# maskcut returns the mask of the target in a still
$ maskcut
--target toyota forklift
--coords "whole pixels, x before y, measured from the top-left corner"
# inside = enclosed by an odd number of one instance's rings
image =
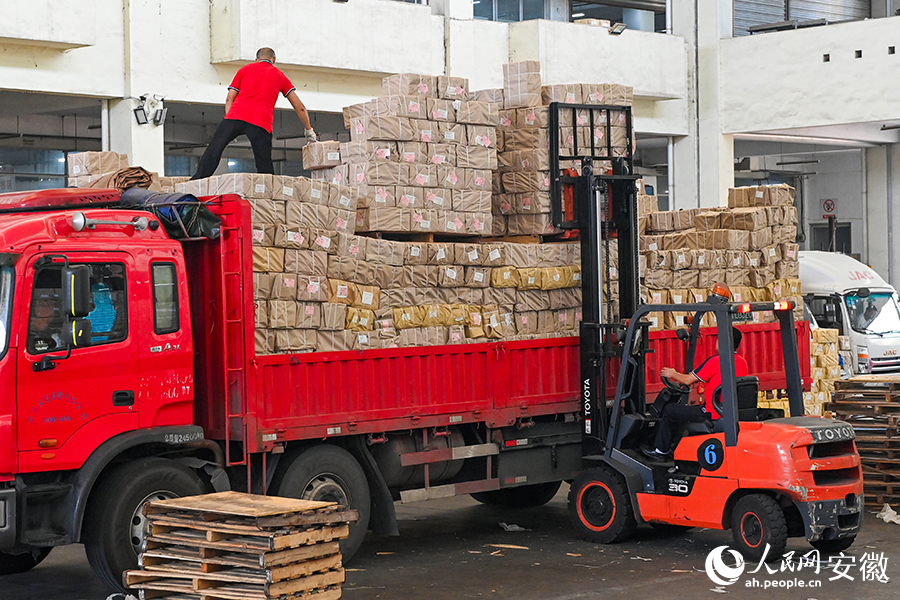
[[[732,531],[735,547],[749,560],[777,560],[784,554],[788,537],[804,537],[821,552],[837,552],[852,546],[861,526],[863,503],[862,473],[853,428],[845,422],[805,415],[792,301],[732,303],[727,286],[718,285],[705,303],[642,305],[639,291],[637,189],[633,163],[632,115],[630,107],[552,103],[549,109],[552,224],[560,229],[580,231],[582,254],[583,320],[580,331],[580,363],[583,469],[572,483],[567,501],[571,520],[580,536],[597,544],[628,540],[640,522],[663,527],[701,527]],[[689,329],[680,329],[677,336],[687,345],[685,365],[670,365],[685,373],[693,372],[701,324],[714,320],[719,344],[722,383],[712,394],[720,419],[684,425],[670,459],[649,458],[640,449],[653,441],[660,416],[647,402],[645,358],[651,351],[647,318],[650,313],[691,313]],[[758,378],[736,376],[732,324],[760,311],[772,311],[779,324],[790,413],[758,408]],[[611,135],[563,136],[587,124],[592,132],[623,123],[626,132],[624,149],[612,147]],[[686,399],[691,388],[663,378],[666,393]],[[627,319],[614,321],[611,301],[614,284],[618,286],[619,313]],[[611,276],[613,239],[617,240],[618,282]],[[606,379],[617,371],[615,394],[609,398]]]

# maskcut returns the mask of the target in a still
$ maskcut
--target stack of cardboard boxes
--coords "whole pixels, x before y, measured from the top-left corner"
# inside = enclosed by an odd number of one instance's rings
[[[812,385],[810,391],[803,393],[804,411],[805,415],[830,416],[825,409],[826,403],[831,402],[835,386],[835,381],[841,378],[841,370],[838,349],[838,329],[816,329],[811,331],[810,354]],[[772,390],[759,392],[759,408],[782,409],[786,416],[790,416],[789,400],[786,390]]]
[[[796,304],[795,318],[802,318],[802,301],[799,278],[799,247],[795,242],[797,227],[797,211],[793,204],[793,190],[785,185],[731,189],[729,196],[729,208],[652,211],[640,217],[640,228],[647,233],[639,238],[643,264],[647,267],[642,273],[643,295],[650,303],[673,303],[703,301],[715,283],[727,283],[737,302],[791,300]],[[653,323],[653,328],[663,329],[683,326],[684,315],[669,314]],[[765,313],[751,313],[755,322],[774,322],[774,315]]]
[[[499,169],[494,175],[493,189],[495,196],[493,206],[496,233],[510,235],[542,235],[560,233],[550,222],[550,112],[548,107],[550,103],[586,104],[631,106],[633,94],[632,88],[616,84],[569,84],[542,86],[539,61],[524,61],[504,66],[504,109],[501,113],[498,140],[500,144]],[[574,155],[599,155],[624,156],[627,151],[627,134],[624,111],[593,110],[561,111],[559,137],[561,151]],[[561,168],[581,169],[579,161],[561,161]],[[594,170],[609,168],[609,164],[597,163]]]
[[[81,152],[68,154],[68,187],[90,187],[92,183],[104,176],[129,167],[128,159],[126,155],[113,152]],[[164,177],[152,172],[151,190],[166,193],[173,192],[175,184],[187,180],[187,177]]]
[[[356,225],[358,232],[437,233],[456,235],[490,235],[492,231],[491,198],[491,173],[497,166],[497,126],[499,122],[499,104],[471,99],[466,78],[436,77],[414,74],[400,74],[384,78],[384,96],[345,108],[345,124],[350,130],[351,141],[347,143],[327,142],[307,145],[304,151],[304,166],[313,170],[314,177],[356,187],[359,200]]]

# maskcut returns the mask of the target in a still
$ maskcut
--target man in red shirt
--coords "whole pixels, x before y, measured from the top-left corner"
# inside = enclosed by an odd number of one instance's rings
[[[247,135],[253,150],[257,172],[273,174],[274,168],[271,157],[274,108],[279,92],[286,97],[304,126],[307,139],[314,142],[318,139],[312,128],[307,110],[289,79],[275,65],[275,52],[270,48],[260,48],[257,52],[255,62],[240,68],[229,87],[225,105],[225,116],[200,160],[197,171],[192,179],[208,178],[215,172],[225,147],[240,135]]]
[[[673,435],[682,424],[692,422],[714,421],[721,417],[713,405],[713,393],[721,384],[721,367],[718,340],[716,346],[716,354],[710,357],[691,373],[681,373],[670,367],[666,367],[661,370],[661,376],[686,385],[701,384],[698,389],[703,398],[702,404],[696,404],[691,401],[686,405],[674,402],[666,405],[662,410],[655,439],[655,448],[646,454],[655,457],[663,457],[669,453],[673,439]],[[749,370],[745,359],[737,353],[742,337],[741,331],[732,326],[732,335],[735,351],[734,360],[736,377],[749,376]]]

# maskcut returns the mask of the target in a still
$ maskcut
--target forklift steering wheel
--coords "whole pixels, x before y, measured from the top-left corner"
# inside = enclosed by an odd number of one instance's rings
[[[681,394],[686,394],[690,393],[690,386],[682,383],[677,382],[669,378],[664,376],[660,376],[660,379],[666,388],[673,392]]]

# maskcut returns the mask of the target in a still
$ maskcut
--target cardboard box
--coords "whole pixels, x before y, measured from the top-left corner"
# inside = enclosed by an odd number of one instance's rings
[[[254,341],[255,339],[255,353],[258,355],[267,355],[275,353],[275,331],[257,327],[255,330]]]
[[[563,84],[559,85],[546,85],[541,87],[542,103],[548,105],[553,102],[557,102],[571,104],[583,104],[581,84]]]
[[[427,109],[423,118],[433,121],[456,122],[456,111],[454,106],[455,102],[451,100],[436,98],[429,98],[426,105]]]
[[[274,352],[306,351],[316,349],[316,331],[309,329],[293,329],[291,330],[278,330],[274,331]]]
[[[405,247],[406,243],[389,240],[369,238],[366,244],[366,259],[373,263],[390,265],[395,266],[402,266],[404,263]]]
[[[383,78],[382,83],[382,87],[384,95],[420,96],[437,97],[437,82],[434,76],[409,73],[403,73],[388,76]]]
[[[403,117],[373,115],[351,120],[351,141],[411,141],[416,139],[417,132],[409,118]]]
[[[741,250],[745,251],[750,249],[750,238],[751,232],[741,230],[715,229],[706,232],[706,248],[710,249]]]
[[[464,212],[477,212],[490,213],[492,210],[492,195],[490,191],[467,190],[453,190],[451,196],[451,205],[452,210]]]
[[[98,175],[116,172],[129,166],[127,155],[113,152],[80,152],[78,153],[70,153],[67,158],[68,166],[68,175],[73,176]]]
[[[527,172],[510,172],[502,174],[502,180],[504,191],[508,193],[541,192],[548,192],[550,188],[550,178],[549,173],[538,171],[531,171]]]
[[[525,128],[542,128],[546,129],[550,126],[549,119],[549,108],[538,105],[535,105],[527,108],[518,108],[516,111],[516,127],[520,129]]]
[[[749,250],[759,250],[773,244],[772,227],[766,227],[758,230],[749,232],[749,245],[748,243]]]
[[[284,271],[284,256],[285,250],[281,248],[254,246],[252,248],[252,264],[254,272],[273,272],[275,273]]]
[[[358,141],[356,142],[345,142],[340,144],[340,150],[341,158],[344,163],[373,162],[381,160],[398,161],[399,157],[397,153],[397,142],[387,141]]]
[[[454,100],[461,100],[465,101],[469,99],[468,86],[468,78],[445,76],[437,76],[437,94],[439,98]]]
[[[253,272],[253,280],[254,300],[268,300],[271,294],[272,282],[276,274],[270,273],[261,273]]]
[[[370,109],[367,115],[388,116],[395,116],[404,117],[412,119],[428,119],[427,101],[431,99],[418,95],[389,95],[375,98],[370,104]]]
[[[459,167],[477,169],[493,170],[498,168],[498,160],[497,151],[493,148],[478,146],[465,146],[459,145],[456,151],[456,162]]]
[[[549,214],[516,214],[507,217],[507,227],[509,236],[522,235],[550,235],[560,233],[562,231],[552,225]]]
[[[410,213],[402,208],[367,208],[357,210],[356,231],[365,231],[404,232],[410,231]]]
[[[457,166],[457,161],[456,150],[459,146],[455,144],[438,143],[424,144],[424,161],[418,161],[438,166]]]
[[[336,166],[341,164],[340,142],[334,141],[309,142],[302,148],[302,161],[304,169],[309,170],[332,167]]]
[[[482,125],[494,127],[498,126],[500,122],[500,105],[494,103],[479,101],[454,101],[454,107],[456,111],[456,116],[455,120],[460,123],[476,125]]]
[[[283,271],[287,273],[299,273],[310,275],[325,276],[327,269],[327,262],[328,254],[320,250],[309,250],[287,249],[284,252],[284,266]]]
[[[795,279],[799,278],[799,262],[795,262],[781,261],[775,265],[775,279]]]
[[[408,179],[407,172],[407,165],[403,163],[390,161],[375,161],[377,162],[359,163],[354,163],[349,165],[349,180],[352,185],[370,185],[393,186],[400,185]]]
[[[492,88],[490,89],[485,89],[473,91],[470,91],[470,96],[471,100],[497,104],[502,106],[503,102],[503,88]]]
[[[344,280],[358,284],[369,285],[375,285],[375,264],[360,260],[339,256],[329,256],[328,263],[327,277],[330,279]]]

